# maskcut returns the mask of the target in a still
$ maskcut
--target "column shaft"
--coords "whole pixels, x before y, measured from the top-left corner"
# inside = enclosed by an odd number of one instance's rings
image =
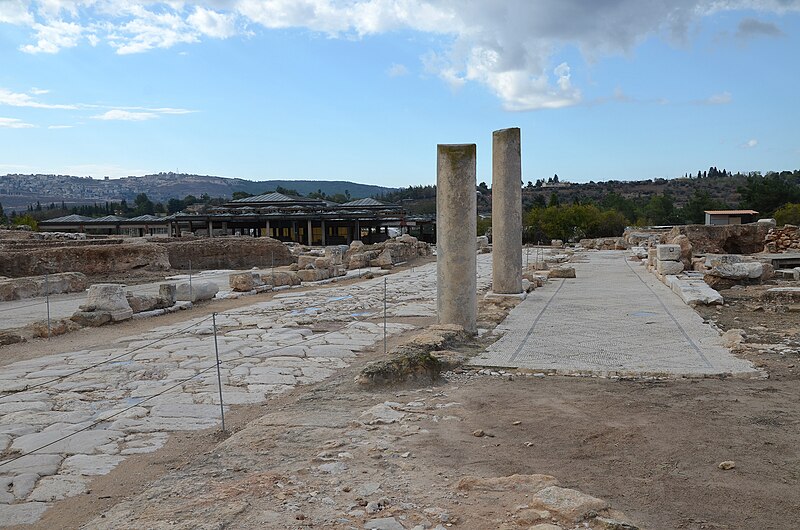
[[[437,158],[437,293],[438,321],[442,324],[458,324],[473,334],[477,329],[477,280],[476,236],[477,226],[476,174],[476,144],[460,145],[437,145]]]
[[[492,216],[492,289],[495,294],[517,294],[522,292],[522,212],[520,128],[510,128],[493,132]]]

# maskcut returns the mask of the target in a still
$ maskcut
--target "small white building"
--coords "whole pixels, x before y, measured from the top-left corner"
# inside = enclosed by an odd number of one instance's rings
[[[759,213],[759,212],[752,210],[711,210],[709,211],[705,211],[705,225],[724,225],[743,224],[755,222]]]

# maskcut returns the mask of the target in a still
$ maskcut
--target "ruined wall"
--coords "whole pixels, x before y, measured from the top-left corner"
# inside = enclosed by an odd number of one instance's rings
[[[765,245],[765,251],[772,253],[790,251],[796,251],[800,250],[800,228],[793,225],[786,225],[782,227],[770,229],[766,236]]]
[[[606,238],[581,239],[579,242],[580,246],[587,249],[606,250],[626,250],[626,244],[623,237],[609,237]]]
[[[152,243],[167,251],[170,267],[177,269],[188,270],[190,260],[192,269],[237,269],[255,267],[271,267],[274,255],[274,265],[279,266],[291,264],[293,259],[287,246],[277,240],[266,237],[255,238],[236,236],[227,237],[196,239],[188,241],[174,239],[164,242]]]
[[[36,248],[16,249],[10,246],[0,248],[0,276],[17,277],[41,275],[46,273],[79,272],[88,275],[94,275],[114,273],[123,273],[133,270],[165,270],[170,268],[166,248],[154,244],[141,242],[137,243],[66,246],[47,248]]]
[[[685,235],[691,243],[694,254],[750,254],[762,252],[764,248],[764,242],[771,225],[764,223],[751,223],[753,224],[716,226],[708,225],[693,225],[677,226],[672,229],[667,237],[670,241],[681,235]]]

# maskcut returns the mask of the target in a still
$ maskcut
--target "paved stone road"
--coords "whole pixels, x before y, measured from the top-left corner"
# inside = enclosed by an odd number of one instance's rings
[[[204,316],[175,325],[156,327],[142,336],[126,337],[102,350],[69,352],[15,363],[0,369],[0,450],[25,457],[0,461],[0,526],[35,522],[54,500],[84,493],[92,476],[108,473],[128,455],[155,451],[164,444],[170,431],[202,429],[218,425],[220,416],[212,321]],[[301,292],[288,291],[276,294],[273,299],[217,316],[224,404],[262,403],[269,395],[324,379],[348,363],[358,353],[381,343],[383,335],[384,278],[377,278],[342,287],[334,285]],[[388,317],[434,316],[436,308],[435,263],[386,277]],[[478,289],[489,288],[491,255],[479,256]],[[414,326],[389,322],[389,334],[403,333]],[[314,332],[311,325],[325,324],[333,332]],[[70,375],[84,367],[104,363],[82,373]],[[27,453],[52,442],[34,454]]]
[[[584,261],[575,263],[577,278],[550,281],[544,289],[537,290],[511,312],[507,320],[496,329],[505,335],[472,363],[484,366],[521,368],[570,374],[682,376],[698,376],[718,374],[760,375],[748,362],[734,357],[722,344],[718,332],[703,322],[699,315],[639,264],[629,262],[625,252],[604,251],[586,253]]]

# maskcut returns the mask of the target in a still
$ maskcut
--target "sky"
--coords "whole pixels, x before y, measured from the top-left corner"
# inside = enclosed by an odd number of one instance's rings
[[[737,171],[800,170],[800,0],[7,0],[0,0],[0,173],[51,173],[104,178],[172,171],[262,180],[273,179],[347,180],[393,187],[436,183],[436,144],[477,143],[478,181],[491,182],[491,132],[500,128],[521,127],[524,182],[557,175],[568,182],[670,178],[712,167]]]

